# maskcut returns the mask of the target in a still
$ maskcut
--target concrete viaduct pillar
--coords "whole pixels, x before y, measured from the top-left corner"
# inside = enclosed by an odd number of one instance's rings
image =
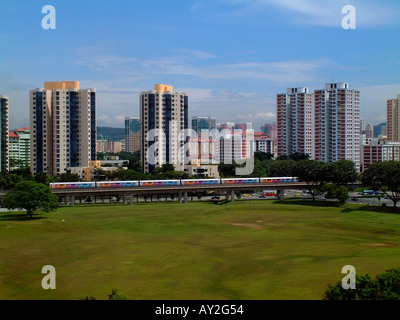
[[[285,198],[284,193],[284,189],[279,190],[278,188],[277,193],[277,197],[279,201],[283,201]]]
[[[73,207],[75,207],[75,195],[71,195],[73,196],[70,196],[70,200],[72,208]]]

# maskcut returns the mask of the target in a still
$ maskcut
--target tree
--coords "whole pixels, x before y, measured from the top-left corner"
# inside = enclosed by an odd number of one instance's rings
[[[336,184],[345,186],[350,183],[354,183],[359,179],[359,175],[356,169],[354,161],[348,160],[340,160],[331,164],[330,163],[327,173],[328,181]]]
[[[29,166],[27,162],[23,160],[14,158],[10,158],[9,163],[9,167],[11,168],[15,168],[22,169],[29,168]]]
[[[234,161],[233,162],[232,164],[225,164],[223,163],[218,166],[219,173],[222,178],[228,178],[235,177],[235,175],[236,165]]]
[[[117,289],[112,289],[112,291],[110,295],[108,295],[108,299],[109,301],[116,300],[128,300],[128,298],[124,295],[119,293]],[[84,297],[80,297],[79,300],[84,301],[92,301],[96,300],[96,297],[90,296],[91,297],[88,296]]]
[[[0,187],[4,190],[10,190],[14,188],[19,182],[23,181],[23,177],[19,176],[21,175],[7,173],[0,176]]]
[[[58,178],[57,177],[52,175],[45,172],[39,172],[35,174],[34,179],[37,183],[42,183],[46,185],[50,185],[48,184],[52,182],[57,182],[58,180]]]
[[[293,160],[297,162],[298,161],[309,160],[310,156],[309,154],[302,153],[298,152],[294,152],[294,153],[290,155],[289,159]]]
[[[108,300],[127,300],[127,297],[124,295],[119,293],[117,289],[112,289],[112,293],[108,296]]]
[[[315,160],[301,160],[296,163],[294,167],[294,171],[295,175],[299,178],[299,180],[307,183],[307,189],[311,194],[314,202],[315,200],[315,196],[317,192],[323,187],[327,179],[326,174],[326,170],[328,166],[326,163]]]
[[[262,162],[265,161],[272,160],[274,157],[274,155],[270,153],[266,153],[259,151],[255,152],[254,153],[254,158],[257,159]]]
[[[327,193],[324,198],[331,199],[335,199],[339,200],[340,205],[342,206],[345,204],[349,197],[349,192],[347,188],[343,186],[334,184],[327,184],[324,189]]]
[[[279,161],[286,160],[290,160],[290,157],[288,155],[284,154],[281,155],[275,159]]]
[[[80,178],[79,174],[64,173],[59,176],[59,182],[79,182],[80,180]]]
[[[389,161],[387,162],[380,162],[371,164],[362,174],[362,181],[365,186],[371,186],[375,191],[382,190],[393,203],[395,208],[400,200],[400,162],[394,161]]]
[[[378,289],[377,291],[376,298],[380,300],[400,300],[400,269],[389,269],[385,273],[379,274],[376,278],[376,285]]]
[[[48,212],[57,208],[58,206],[58,197],[52,193],[52,190],[47,186],[43,184],[32,181],[20,181],[14,189],[6,193],[4,205],[7,209],[11,210],[18,209],[25,209],[29,218],[31,219],[34,213],[39,209]]]
[[[269,175],[269,167],[265,166],[264,166],[262,162],[256,158],[254,160],[254,167],[253,172],[248,176],[251,177],[268,177]]]
[[[296,162],[292,160],[278,160],[276,161],[271,161],[268,163],[269,169],[269,176],[274,177],[289,177],[294,176],[294,170]]]
[[[376,284],[372,279],[370,275],[367,274],[363,276],[356,275],[356,290],[347,290],[343,289],[341,280],[335,286],[331,285],[328,285],[328,289],[324,294],[321,300],[373,300],[376,295],[377,287],[376,289]]]
[[[97,167],[92,170],[93,177],[92,178],[93,181],[101,181],[106,179],[106,172],[101,168],[100,168]]]
[[[328,290],[323,294],[322,300],[400,300],[400,268],[395,269],[390,269],[376,276],[374,281],[369,274],[362,276],[356,275],[356,290],[346,290],[342,288],[342,283],[338,282],[335,286],[328,285]]]

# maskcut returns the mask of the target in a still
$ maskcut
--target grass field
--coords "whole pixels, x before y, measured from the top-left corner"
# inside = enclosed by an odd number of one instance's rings
[[[207,203],[145,203],[132,206],[115,205],[64,207],[52,213],[36,216],[34,220],[26,220],[25,215],[14,213],[0,214],[0,299],[77,299],[88,295],[104,300],[114,287],[130,299],[141,300],[152,299],[237,299],[241,300],[298,299],[320,299],[329,283],[334,284],[342,279],[341,268],[346,265],[353,265],[359,274],[368,273],[373,276],[393,267],[400,267],[400,215],[396,214],[373,212],[371,208],[348,204],[343,208],[330,207],[329,205],[309,206],[310,202],[288,201],[281,203],[273,201],[238,201],[222,205]],[[48,291],[41,289],[41,268],[46,265],[53,265],[57,272],[57,289]]]

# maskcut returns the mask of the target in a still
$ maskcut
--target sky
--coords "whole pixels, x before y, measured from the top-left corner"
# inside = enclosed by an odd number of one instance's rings
[[[153,89],[156,83],[172,85],[175,91],[189,93],[189,116],[214,116],[218,122],[252,122],[257,132],[262,124],[276,122],[276,95],[292,87],[307,87],[311,90],[324,88],[327,82],[348,82],[351,89],[361,90],[361,118],[374,125],[386,121],[386,101],[400,95],[400,0],[167,0],[120,0],[116,1],[94,0],[26,0],[8,1],[0,0],[0,93],[9,96],[10,114],[10,129],[29,126],[29,90],[43,87],[45,81],[80,81],[82,88],[95,88],[97,92],[97,120],[99,126],[123,127],[125,116],[139,116],[139,93]],[[42,19],[47,15],[41,11],[44,5],[52,5],[56,11],[56,29],[42,29]],[[356,14],[356,29],[344,29],[342,7],[352,4]]]

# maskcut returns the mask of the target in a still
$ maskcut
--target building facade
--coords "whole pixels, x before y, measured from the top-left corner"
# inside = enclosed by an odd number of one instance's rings
[[[400,115],[399,111],[400,103],[400,94],[399,94],[396,99],[389,99],[387,102],[387,136],[388,140],[393,141],[400,141],[400,125],[399,127]]]
[[[289,88],[286,94],[277,94],[277,156],[286,155],[290,155],[296,152],[308,154],[312,160],[315,156],[314,149],[314,119],[313,94],[309,92],[308,88],[303,87],[299,88]]]
[[[120,141],[102,140],[97,140],[96,146],[96,150],[97,152],[108,153],[118,153],[122,151],[125,151],[125,141]]]
[[[0,139],[1,143],[0,156],[0,172],[7,172],[9,169],[9,101],[8,97],[4,95],[0,95],[0,116],[1,122]]]
[[[368,168],[371,164],[376,162],[395,161],[400,161],[400,142],[393,141],[389,141],[375,138],[376,139],[372,139],[362,146],[361,159],[361,169],[362,171]]]
[[[254,152],[261,152],[274,155],[275,151],[275,143],[273,139],[271,139],[269,135],[262,132],[257,132],[255,133],[254,134]]]
[[[200,139],[202,130],[205,130],[210,131],[214,129],[216,129],[216,118],[212,117],[200,117],[194,116],[196,117],[192,117],[192,128],[197,134]]]
[[[326,84],[325,89],[315,90],[314,94],[315,120],[315,159],[323,162],[332,163],[341,160],[350,160],[354,162],[358,171],[360,168],[360,91],[349,88],[348,83],[332,83]]]
[[[277,127],[275,123],[271,124],[265,124],[265,125],[261,127],[261,132],[268,135],[272,140],[276,141],[277,139]]]
[[[65,173],[67,168],[82,167],[90,167],[91,161],[96,161],[96,93],[95,89],[79,89],[79,81],[69,81],[67,82],[45,82],[45,88],[32,90],[30,93],[30,113],[32,134],[31,141],[31,170],[33,174],[40,172],[47,172],[57,175]]]
[[[139,150],[140,150],[140,139],[141,135],[140,124],[140,118],[136,117],[126,117],[125,120],[125,151],[133,153]]]
[[[184,146],[187,139],[181,136],[182,130],[189,129],[188,118],[188,94],[175,92],[172,86],[161,84],[156,84],[154,90],[140,93],[140,114],[141,136],[141,156],[143,171],[147,173],[153,172],[156,167],[160,167],[164,164],[169,163],[174,165],[176,170],[182,171],[188,157],[184,150]]]
[[[25,167],[30,167],[30,128],[26,127],[26,128],[17,129],[9,132],[9,152],[10,170],[19,169]]]
[[[241,132],[239,129],[239,132],[227,133],[221,135],[219,143],[219,152],[216,157],[219,163],[229,164],[233,161],[249,159],[254,157],[254,132]]]
[[[198,138],[194,139],[189,139],[189,153],[190,163],[198,165],[199,163],[204,164],[218,164],[219,146],[219,138],[213,139],[205,139]]]

